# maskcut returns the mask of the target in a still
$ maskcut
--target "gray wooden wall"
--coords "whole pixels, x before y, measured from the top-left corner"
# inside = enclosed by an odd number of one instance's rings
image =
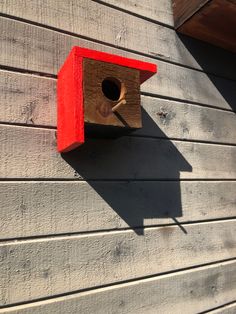
[[[236,307],[236,169],[236,63],[234,55],[206,44],[178,36],[173,29],[171,0],[106,0],[102,1],[80,0],[0,0],[0,142],[1,146],[0,163],[0,313],[38,314],[53,313],[109,313],[206,313],[236,313]],[[150,62],[158,63],[159,73],[142,85],[143,129],[129,136],[113,140],[90,140],[78,151],[61,156],[56,150],[56,75],[73,44]]]

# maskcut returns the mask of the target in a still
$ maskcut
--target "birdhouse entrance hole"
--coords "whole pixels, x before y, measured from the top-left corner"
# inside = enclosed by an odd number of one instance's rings
[[[121,82],[117,79],[113,77],[107,77],[109,78],[105,78],[102,83],[102,91],[106,98],[107,98],[110,100],[115,101],[119,100],[121,93]]]

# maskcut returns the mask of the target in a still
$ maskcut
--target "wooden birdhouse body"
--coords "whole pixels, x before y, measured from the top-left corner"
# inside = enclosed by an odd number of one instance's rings
[[[63,152],[70,151],[83,143],[85,138],[85,132],[95,137],[99,136],[110,137],[116,136],[142,127],[140,99],[140,84],[145,80],[156,72],[156,65],[122,57],[78,47],[74,47],[61,69],[58,75],[58,151]]]
[[[83,73],[84,79],[83,83],[84,105],[84,118],[86,123],[90,123],[102,125],[132,128],[138,128],[142,127],[141,118],[140,95],[140,83],[139,72],[138,70],[118,65],[100,61],[88,59],[84,59],[83,66]],[[114,113],[111,109],[124,99],[125,104],[120,106]]]

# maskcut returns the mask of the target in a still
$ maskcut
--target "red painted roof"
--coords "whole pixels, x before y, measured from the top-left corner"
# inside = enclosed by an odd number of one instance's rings
[[[70,54],[74,54],[75,56],[80,57],[106,62],[140,70],[140,83],[143,83],[145,81],[157,72],[157,65],[152,63],[145,62],[138,60],[124,57],[112,54],[94,50],[89,49],[76,46],[74,46],[71,51]]]

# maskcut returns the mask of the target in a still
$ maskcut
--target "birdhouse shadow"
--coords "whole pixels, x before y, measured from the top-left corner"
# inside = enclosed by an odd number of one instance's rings
[[[173,222],[178,223],[178,217],[182,217],[181,189],[179,180],[181,171],[192,172],[192,167],[184,157],[158,126],[144,109],[142,109],[143,133],[151,133],[152,137],[135,136],[135,132],[130,136],[125,136],[114,139],[94,139],[88,138],[82,146],[75,150],[68,153],[62,154],[62,158],[75,170],[75,176],[82,177],[100,196],[123,221],[120,225],[120,219],[116,219],[113,224],[114,228],[124,227],[131,228],[139,235],[143,235],[143,226],[161,224],[163,219],[169,218]],[[180,228],[186,233],[185,229],[179,224]]]

